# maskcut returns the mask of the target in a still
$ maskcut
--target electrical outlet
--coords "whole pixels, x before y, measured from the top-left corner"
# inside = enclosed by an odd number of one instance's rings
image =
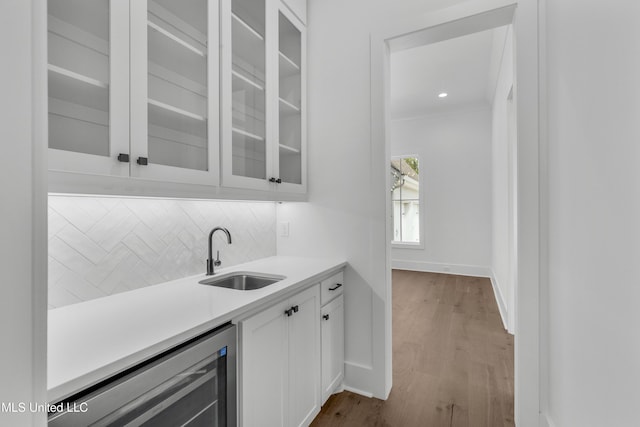
[[[283,221],[279,223],[279,235],[282,237],[289,237],[289,222],[287,221]]]

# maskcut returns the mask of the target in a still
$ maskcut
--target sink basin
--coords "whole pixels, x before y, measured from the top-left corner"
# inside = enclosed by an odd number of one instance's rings
[[[233,272],[217,276],[212,276],[200,281],[199,283],[205,285],[213,286],[245,291],[248,290],[254,290],[262,288],[284,279],[284,276],[247,272]]]

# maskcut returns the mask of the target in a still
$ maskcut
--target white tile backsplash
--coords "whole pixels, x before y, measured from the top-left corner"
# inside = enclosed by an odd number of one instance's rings
[[[233,244],[229,246],[221,233],[216,233],[214,240],[214,252],[219,249],[224,267],[276,255],[276,209],[274,203],[253,202],[201,201],[187,200],[65,196],[49,196],[49,308],[54,308],[151,285],[204,272],[207,253],[207,239],[209,231],[216,226],[227,227],[232,234]]]

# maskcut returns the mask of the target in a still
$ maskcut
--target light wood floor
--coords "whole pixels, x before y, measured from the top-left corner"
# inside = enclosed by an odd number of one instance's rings
[[[489,279],[481,278],[393,270],[393,387],[388,400],[369,399],[349,392],[344,392],[330,397],[311,426],[364,426],[485,427],[514,426],[513,403],[513,337],[504,331]]]

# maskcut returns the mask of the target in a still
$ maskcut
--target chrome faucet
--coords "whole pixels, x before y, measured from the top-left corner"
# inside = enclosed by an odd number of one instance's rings
[[[221,262],[219,258],[219,251],[217,251],[217,256],[216,260],[213,260],[212,253],[212,240],[213,236],[216,231],[222,231],[226,234],[227,238],[228,244],[232,243],[231,235],[227,228],[220,227],[216,227],[211,230],[208,239],[208,249],[207,270],[206,275],[215,275],[214,268],[215,267],[221,266]]]

